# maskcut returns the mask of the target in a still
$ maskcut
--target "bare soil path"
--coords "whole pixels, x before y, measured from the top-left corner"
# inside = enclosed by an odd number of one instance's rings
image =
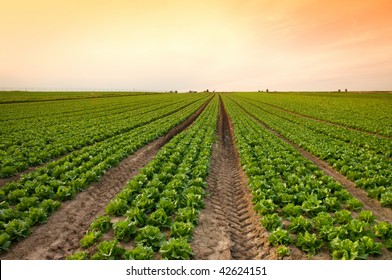
[[[100,181],[92,185],[84,192],[78,194],[73,200],[63,203],[61,208],[48,219],[47,223],[33,228],[31,236],[23,240],[11,247],[9,251],[1,255],[0,259],[25,259],[32,260],[37,259],[41,260],[46,259],[63,259],[68,255],[73,253],[79,246],[79,241],[97,215],[103,214],[106,205],[124,186],[132,177],[138,173],[138,170],[151,161],[161,147],[171,140],[174,136],[184,130],[192,124],[206,107],[212,97],[190,117],[178,126],[172,129],[169,133],[138,150],[136,153],[122,161],[117,167],[111,169],[102,177]]]
[[[337,171],[325,161],[322,160],[310,153],[303,149],[280,134],[264,123],[258,119],[243,107],[237,104],[244,112],[250,116],[255,120],[262,126],[284,141],[292,146],[300,152],[302,156],[306,158],[312,162],[318,167],[327,175],[333,177],[337,181],[343,185],[353,196],[359,200],[364,204],[364,208],[372,211],[378,218],[380,220],[392,223],[392,209],[381,206],[380,202],[367,196],[367,192],[357,187],[354,182],[353,182],[343,175]]]
[[[208,186],[205,201],[206,207],[201,213],[199,220],[199,224],[196,228],[194,234],[194,238],[191,245],[195,254],[194,259],[244,259],[248,260],[255,259],[276,259],[275,252],[268,245],[268,232],[260,226],[260,218],[253,209],[250,192],[247,186],[247,180],[239,162],[238,155],[234,145],[233,134],[232,127],[227,113],[224,108],[222,100],[220,98],[217,139],[212,148],[212,154],[210,174],[207,179]]]

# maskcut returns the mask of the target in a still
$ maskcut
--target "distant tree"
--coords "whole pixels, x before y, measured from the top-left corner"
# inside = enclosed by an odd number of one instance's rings
[[[209,89],[206,89],[206,92],[209,92]]]
[[[269,89],[267,87],[266,92],[269,92]]]
[[[341,92],[340,88],[339,90],[338,88],[338,92]]]
[[[348,92],[347,88],[346,87],[345,92]]]

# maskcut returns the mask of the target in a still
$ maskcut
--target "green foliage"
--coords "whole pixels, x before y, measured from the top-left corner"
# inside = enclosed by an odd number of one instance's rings
[[[97,246],[97,253],[95,253],[92,257],[93,260],[114,260],[122,258],[123,254],[125,251],[125,249],[118,245],[118,241],[117,240],[114,240],[110,241],[103,241],[99,244]]]
[[[316,234],[312,234],[308,232],[303,233],[305,234],[299,233],[296,245],[304,251],[309,253],[310,255],[314,255],[319,251],[323,244],[323,241],[317,238]]]
[[[359,220],[367,223],[372,224],[375,222],[376,218],[376,216],[370,210],[360,211],[358,218]]]
[[[170,234],[172,238],[182,238],[188,241],[191,241],[192,237],[192,232],[193,234],[194,227],[192,223],[180,222],[175,222],[171,225],[170,230]]]
[[[57,201],[50,199],[46,199],[45,201],[44,199],[40,205],[40,209],[41,207],[49,216],[61,207],[61,203],[58,201]]]
[[[276,253],[279,259],[283,259],[285,256],[289,256],[291,254],[291,250],[287,247],[283,245],[279,246],[276,250]]]
[[[166,239],[165,235],[161,232],[159,228],[152,226],[149,225],[144,227],[139,230],[137,235],[135,238],[135,242],[143,246],[151,247],[155,251],[159,249],[162,244]]]
[[[57,191],[54,197],[56,200],[63,201],[72,199],[74,195],[74,192],[72,188],[70,187],[60,186],[57,190]]]
[[[104,233],[108,232],[112,227],[111,218],[108,216],[99,216],[91,223],[90,227],[90,231],[96,231]]]
[[[343,210],[335,212],[334,217],[334,219],[335,223],[340,224],[345,224],[349,222],[353,219],[350,212],[347,210]]]
[[[291,237],[290,236],[288,231],[281,228],[277,228],[277,229],[270,233],[268,239],[271,245],[272,244],[273,246],[284,245],[288,245],[292,243],[293,241]]]
[[[137,231],[137,227],[135,222],[131,222],[131,221],[126,220],[124,221],[120,221],[113,224],[113,227],[115,235],[116,238],[121,241],[128,242],[131,238],[131,237],[135,235]]]
[[[123,256],[125,260],[152,260],[154,256],[154,252],[152,248],[150,247],[146,247],[139,245],[134,248],[135,249],[130,250],[126,250]]]
[[[365,259],[367,256],[368,255],[381,255],[381,251],[382,245],[381,243],[377,242],[372,238],[368,236],[363,236],[363,237],[359,239],[359,252],[360,250],[362,257],[363,255]]]
[[[169,215],[171,215],[173,213],[177,206],[176,205],[176,201],[168,198],[166,197],[161,197],[157,205],[157,209],[162,209]]]
[[[363,221],[357,220],[351,220],[351,221],[343,227],[347,230],[348,236],[351,240],[357,240],[367,235],[370,235],[370,228],[369,224]]]
[[[358,241],[352,241],[348,239],[344,239],[342,240],[337,237],[331,241],[330,245],[332,253],[332,258],[335,260],[354,260],[358,258],[359,254],[359,245]]]
[[[6,233],[4,232],[0,234],[0,252],[3,251],[7,251],[11,243],[10,236]]]
[[[186,208],[182,208],[178,209],[177,214],[175,220],[178,222],[192,223],[192,224],[196,225],[198,221],[198,217],[200,212],[196,209],[191,207],[184,207]]]
[[[106,209],[106,214],[109,215],[121,216],[125,214],[128,209],[127,201],[123,199],[120,199],[116,198],[112,200],[111,200],[107,206]]]
[[[269,214],[265,215],[262,219],[262,224],[268,231],[272,231],[282,226],[282,221],[278,214],[274,213],[275,214]]]
[[[31,226],[32,226],[38,223],[42,224],[46,222],[47,220],[47,215],[45,210],[41,208],[37,208],[33,207],[28,210],[28,214],[27,215],[28,219],[27,219],[30,225]]]
[[[320,236],[325,242],[331,241],[337,237],[342,238],[342,239],[346,238],[348,234],[346,229],[342,226],[324,225],[323,225],[319,231]]]
[[[387,191],[389,192],[386,192],[382,194],[381,194],[380,198],[380,202],[383,207],[387,207],[391,208],[392,206],[392,191]]]
[[[30,227],[28,223],[24,221],[18,219],[14,219],[7,224],[5,226],[5,230],[8,235],[9,235],[11,240],[16,240],[18,241],[30,235]]]
[[[292,204],[294,203],[290,203],[288,204],[282,208],[282,211],[285,217],[295,217],[301,215],[302,211],[302,210],[301,206],[297,205]]]
[[[386,222],[383,221],[378,223],[374,226],[374,232],[376,236],[382,238],[382,239],[391,238],[392,236],[392,225]]]
[[[310,216],[316,216],[317,214],[318,213],[326,210],[326,208],[323,204],[321,200],[318,200],[318,198],[314,196],[310,196],[309,198],[302,203],[302,210]]]
[[[356,198],[352,198],[347,201],[347,207],[349,210],[358,211],[362,209],[363,207],[363,203],[357,199]]]
[[[88,259],[88,255],[87,252],[81,251],[79,252],[78,252],[72,255],[66,257],[66,260],[86,260]]]
[[[170,225],[170,220],[165,211],[161,208],[150,214],[152,215],[150,215],[147,221],[147,224],[161,228],[168,228]]]
[[[317,230],[319,230],[324,226],[332,226],[333,224],[333,218],[328,213],[324,212],[321,212],[317,214],[317,216],[312,219],[312,222],[314,226]]]
[[[128,221],[133,222],[139,227],[143,227],[146,223],[147,219],[147,216],[145,212],[141,209],[137,207],[132,207],[126,212],[125,216],[126,216]]]
[[[91,232],[87,232],[84,237],[80,240],[80,246],[83,248],[88,248],[90,247],[98,241],[102,236],[102,232],[98,231],[89,231]]]
[[[193,255],[192,249],[190,245],[188,244],[186,240],[179,238],[172,238],[167,241],[163,243],[159,251],[163,259],[170,260],[189,260]]]
[[[260,215],[271,214],[275,213],[278,207],[273,201],[272,199],[262,199],[256,203],[254,208]]]
[[[298,233],[303,232],[309,231],[310,230],[312,226],[310,222],[305,218],[302,216],[298,216],[290,219],[291,222],[288,228],[290,232]]]
[[[18,203],[20,199],[26,196],[27,196],[27,191],[24,189],[15,189],[17,190],[12,190],[12,191],[8,193],[8,199],[10,202],[10,203],[14,204]]]

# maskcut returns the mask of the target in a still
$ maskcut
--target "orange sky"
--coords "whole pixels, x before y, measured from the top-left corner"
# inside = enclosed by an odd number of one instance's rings
[[[218,90],[255,90],[268,88],[272,90],[335,90],[339,88],[362,90],[392,90],[392,0],[280,0],[83,0],[16,0],[10,1],[0,0],[0,90],[6,88],[53,89],[93,89],[180,90],[200,90],[208,88]]]

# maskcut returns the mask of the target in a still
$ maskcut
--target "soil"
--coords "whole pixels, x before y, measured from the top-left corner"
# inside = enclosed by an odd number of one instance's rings
[[[234,146],[232,125],[226,112],[223,105],[220,99],[217,139],[212,148],[212,156],[210,168],[210,174],[207,179],[208,186],[205,201],[206,206],[201,213],[199,220],[199,224],[195,229],[193,241],[191,243],[194,253],[194,259],[208,259],[221,260],[240,259],[246,260],[261,259],[276,259],[275,250],[268,245],[268,232],[260,226],[260,218],[253,209],[250,192],[247,186],[247,180],[240,164],[238,154]]]
[[[89,226],[96,216],[104,214],[105,207],[108,203],[125,185],[131,178],[137,174],[139,169],[146,165],[154,157],[161,147],[171,140],[174,136],[184,130],[192,124],[206,107],[212,97],[190,117],[185,121],[170,131],[164,136],[145,146],[129,157],[124,160],[116,167],[111,169],[102,177],[100,181],[92,185],[84,192],[79,193],[73,200],[64,202],[59,210],[51,216],[45,224],[33,228],[30,236],[11,247],[9,251],[1,255],[0,259],[36,260],[53,259],[63,259],[67,256],[75,252],[79,247],[79,240],[83,237]]]
[[[387,222],[392,223],[392,209],[381,206],[380,202],[367,196],[367,192],[357,187],[354,182],[353,182],[343,175],[337,171],[325,161],[324,161],[310,153],[306,151],[280,134],[264,123],[259,120],[253,115],[249,112],[243,107],[240,108],[249,115],[261,125],[265,128],[284,141],[292,146],[300,152],[302,156],[306,158],[315,164],[319,168],[327,175],[333,178],[344,186],[348,192],[363,203],[365,210],[371,210],[378,218],[378,220]]]

